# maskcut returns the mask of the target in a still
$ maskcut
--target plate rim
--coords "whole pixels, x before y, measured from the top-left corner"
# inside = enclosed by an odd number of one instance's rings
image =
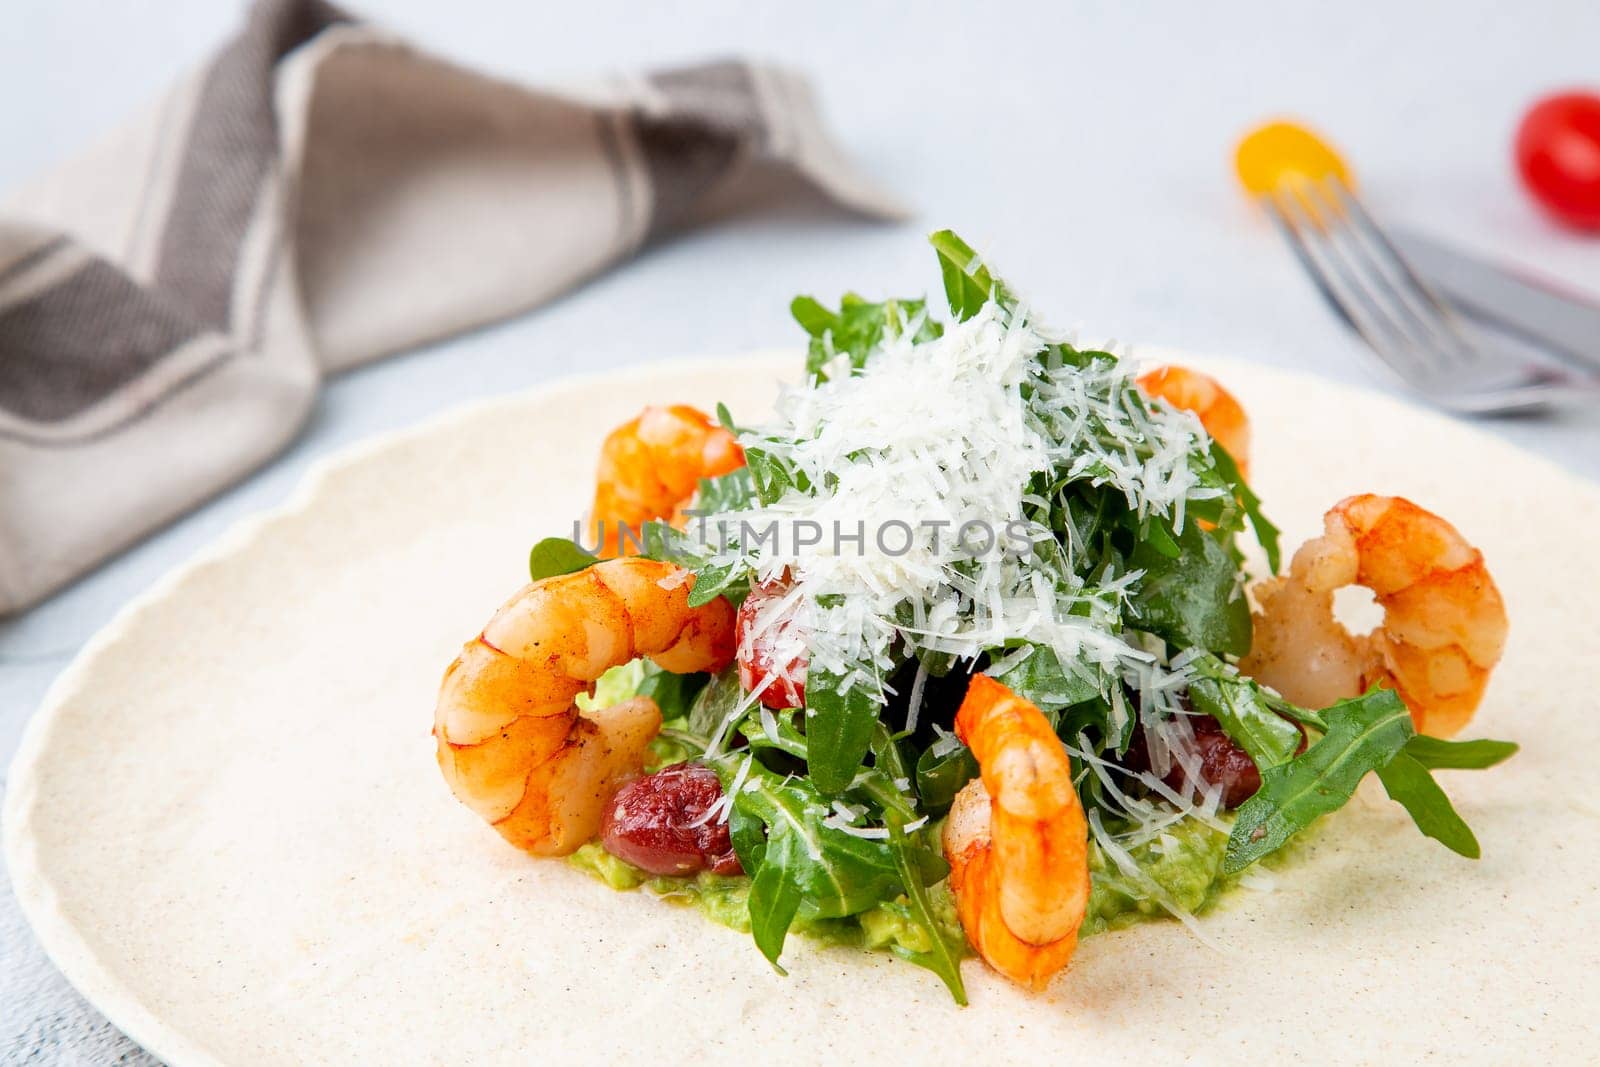
[[[245,551],[276,526],[314,506],[339,471],[500,410],[620,383],[635,385],[656,378],[673,378],[738,365],[776,370],[775,383],[785,380],[777,360],[794,361],[801,350],[794,346],[766,346],[723,355],[678,357],[595,372],[572,374],[499,395],[468,401],[429,415],[408,426],[381,432],[314,458],[287,498],[239,519],[124,603],[84,644],[51,683],[29,717],[8,770],[0,826],[11,884],[20,912],[49,960],[85,1000],[143,1049],[175,1067],[225,1064],[206,1048],[168,1024],[109,967],[57,905],[55,890],[37,860],[36,850],[16,832],[28,824],[37,769],[65,703],[98,658],[151,607],[174,593],[197,571]],[[1178,362],[1225,371],[1237,367],[1265,377],[1285,379],[1399,406],[1424,423],[1453,424],[1465,422],[1424,407],[1408,397],[1384,392],[1369,385],[1333,381],[1310,372],[1163,345],[1134,345],[1118,353],[1147,363]],[[1474,430],[1499,447],[1563,480],[1579,492],[1600,496],[1600,487],[1556,462],[1488,432]]]

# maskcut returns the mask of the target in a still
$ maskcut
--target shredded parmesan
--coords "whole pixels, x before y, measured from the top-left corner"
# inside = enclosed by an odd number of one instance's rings
[[[889,836],[888,828],[858,826],[857,822],[867,811],[862,806],[835,800],[832,803],[832,813],[821,820],[822,825],[859,838],[877,840],[886,840]]]
[[[935,758],[943,758],[954,753],[962,747],[962,742],[954,733],[934,723],[932,727],[935,734],[935,740],[930,747]]]
[[[887,337],[860,369],[842,352],[826,365],[826,377],[783,390],[772,423],[739,434],[750,456],[781,475],[777,499],[693,524],[707,566],[751,573],[758,584],[784,586],[743,621],[741,658],[760,642],[769,670],[762,686],[792,693],[807,680],[783,674],[795,662],[847,692],[861,687],[880,703],[890,694],[885,680],[909,654],[920,661],[910,688],[905,729],[917,729],[928,675],[923,658],[945,656],[968,662],[1000,648],[1016,647],[994,665],[1004,671],[1047,647],[1062,665],[1085,672],[1108,702],[1113,733],[1139,731],[1153,770],[1138,774],[1100,758],[1087,743],[1072,749],[1116,816],[1129,820],[1128,843],[1151,843],[1183,817],[1219,826],[1220,791],[1203,785],[1194,737],[1181,698],[1192,675],[1193,652],[1166,661],[1164,643],[1123,629],[1124,608],[1144,575],[1138,570],[1084,577],[1093,547],[1069,514],[1060,542],[1035,519],[1051,512],[1055,484],[1064,478],[1118,494],[1139,517],[1160,517],[1181,533],[1193,505],[1224,492],[1200,484],[1190,457],[1208,444],[1194,414],[1135,400],[1133,361],[1099,358],[1068,362],[1050,347],[1058,340],[1019,310],[1005,311],[993,302],[932,340],[916,341],[915,327]],[[886,829],[860,825],[862,812],[835,803],[823,823],[854,836],[883,838]],[[734,726],[760,702],[752,693],[717,725],[707,754],[720,755]],[[934,756],[953,754],[961,742],[935,723]],[[768,741],[778,743],[776,718],[763,706],[759,724]],[[1182,791],[1163,782],[1175,765],[1185,772]],[[977,547],[962,531],[982,531]]]
[[[924,687],[928,677],[927,667],[919,661],[908,699],[907,715],[905,729],[908,734],[916,730],[923,700]]]
[[[709,806],[701,815],[690,821],[687,825],[694,827],[706,825],[712,822],[725,823],[728,819],[732,809],[736,795],[743,790],[754,759],[751,755],[746,755],[727,791]],[[756,786],[757,782],[751,781],[750,786]]]
[[[1120,493],[1139,515],[1160,514],[1181,528],[1187,503],[1218,494],[1197,484],[1187,456],[1205,436],[1194,416],[1166,407],[1127,402],[1130,361],[1092,360],[1084,367],[1051,364],[1040,355],[1054,339],[1018,313],[1008,314],[991,302],[966,322],[951,323],[940,338],[916,343],[910,330],[886,339],[861,370],[835,366],[829,379],[784,390],[774,423],[742,434],[741,441],[791,472],[794,485],[770,505],[721,515],[702,532],[712,565],[745,565],[763,582],[788,579],[791,590],[758,612],[743,639],[797,643],[767,655],[772,664],[787,664],[796,650],[813,670],[840,677],[846,690],[864,684],[876,698],[900,651],[942,653],[968,660],[1009,642],[1048,645],[1064,663],[1087,663],[1102,670],[1108,692],[1128,662],[1145,658],[1117,632],[1121,605],[1138,574],[1123,575],[1101,588],[1075,579],[1070,566],[1054,566],[996,547],[980,554],[962,529],[983,529],[998,538],[1028,530],[1026,543],[1045,540],[1029,527],[1030,480],[1042,472],[1061,472]],[[920,700],[912,700],[909,725],[915,725]],[[821,543],[800,544],[802,528]]]

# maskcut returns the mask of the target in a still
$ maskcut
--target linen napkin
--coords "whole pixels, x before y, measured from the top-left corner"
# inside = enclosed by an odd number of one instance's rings
[[[260,464],[295,436],[324,376],[545,302],[674,228],[692,224],[708,196],[735,185],[801,178],[844,207],[868,215],[896,215],[896,205],[852,169],[825,134],[804,81],[787,71],[740,62],[720,62],[610,81],[580,90],[556,91],[514,85],[431,57],[319,0],[263,0],[217,55],[111,140],[0,206],[0,615],[25,607]]]

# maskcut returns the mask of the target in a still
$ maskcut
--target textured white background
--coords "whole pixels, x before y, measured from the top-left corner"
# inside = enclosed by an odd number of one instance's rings
[[[814,76],[833,130],[865,168],[919,211],[911,226],[871,226],[805,208],[737,220],[667,243],[556,304],[515,322],[380,364],[330,384],[303,439],[276,464],[29,614],[0,627],[0,764],[8,762],[24,722],[68,658],[121,604],[236,519],[282,501],[315,456],[471,399],[523,388],[580,369],[602,369],[674,355],[727,353],[794,340],[785,307],[797,291],[833,299],[846,287],[903,295],[938,286],[921,232],[946,224],[965,234],[1056,319],[1090,337],[1176,345],[1367,382],[1358,345],[1335,324],[1270,228],[1234,190],[1227,162],[1236,136],[1258,118],[1283,112],[1308,117],[1348,153],[1375,211],[1600,293],[1600,240],[1569,236],[1540,220],[1515,184],[1508,145],[1520,110],[1550,88],[1599,83],[1600,6],[1588,2],[1325,5],[1271,3],[1029,4],[826,4],[796,5],[591,3],[576,5],[391,0],[380,19],[436,52],[525,81],[558,81],[731,53],[787,61]],[[237,20],[239,5],[213,0],[166,0],[158,5],[72,0],[9,0],[0,36],[0,193],[100,134],[211,49]],[[38,951],[0,879],[0,1060],[101,1063],[142,1056],[74,995]],[[1485,422],[1484,428],[1600,479],[1600,411],[1554,419]],[[529,463],[590,462],[589,458],[529,457]]]

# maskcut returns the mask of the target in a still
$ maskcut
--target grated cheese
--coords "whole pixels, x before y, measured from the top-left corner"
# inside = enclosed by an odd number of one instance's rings
[[[725,823],[729,818],[734,802],[735,796],[743,790],[753,762],[753,755],[746,755],[728,789],[699,816],[689,822],[687,826],[696,827],[706,825],[712,822]],[[751,781],[751,787],[758,783]]]
[[[937,724],[933,724],[932,728],[936,738],[930,747],[935,758],[942,758],[952,754],[964,746],[959,738],[952,732]]]
[[[1217,825],[1221,793],[1200,787],[1199,760],[1181,696],[1189,681],[1193,653],[1163,663],[1164,645],[1122,630],[1123,609],[1144,575],[1137,571],[1085,580],[1077,575],[1089,546],[1069,518],[1061,544],[1029,519],[1052,505],[1031,484],[1040,473],[1061,474],[1120,495],[1137,516],[1162,517],[1181,533],[1192,505],[1223,494],[1199,484],[1189,457],[1208,446],[1205,432],[1193,413],[1129,400],[1137,367],[1129,360],[1092,359],[1079,368],[1048,355],[1056,338],[1021,311],[1005,312],[992,301],[967,321],[949,324],[940,338],[918,342],[913,327],[886,339],[859,370],[840,352],[827,363],[827,377],[783,390],[772,423],[740,433],[741,443],[791,474],[790,485],[774,502],[716,516],[696,526],[709,566],[749,569],[758,584],[784,583],[786,591],[765,601],[743,629],[743,655],[759,640],[772,670],[761,687],[804,683],[780,672],[795,661],[885,701],[885,679],[907,655],[940,654],[969,662],[996,648],[1022,646],[998,663],[1011,666],[1047,646],[1063,664],[1082,664],[1099,683],[1118,731],[1132,725],[1141,731],[1154,770],[1134,777],[1165,804],[1132,795],[1117,784],[1129,771],[1069,745],[1141,842],[1190,815]],[[998,536],[1017,532],[1034,553],[968,550],[957,533],[974,522]],[[752,693],[719,724],[707,753],[720,754],[733,726],[760,701]],[[836,804],[824,821],[847,834],[884,836]],[[906,730],[918,725],[928,672],[920,663],[909,693]],[[961,742],[936,724],[935,756],[949,755]],[[1174,765],[1184,768],[1187,785],[1180,793],[1161,781]],[[776,741],[776,721],[762,708],[762,732]],[[820,533],[820,543],[798,544],[800,528]],[[743,535],[776,527],[777,539]]]
[[[1114,679],[1137,650],[1116,632],[1121,603],[1140,576],[1130,573],[1101,588],[1087,587],[1063,569],[995,550],[973,558],[956,536],[970,522],[996,534],[1026,529],[1030,478],[1057,469],[1121,493],[1139,515],[1165,515],[1181,528],[1187,502],[1218,494],[1197,485],[1187,457],[1205,435],[1194,415],[1124,401],[1134,367],[1127,361],[1092,361],[1086,368],[1045,366],[1038,356],[1053,339],[1021,314],[1008,315],[991,302],[966,322],[954,323],[937,339],[916,343],[909,331],[888,339],[860,371],[837,366],[830,379],[784,390],[774,423],[742,434],[741,442],[771,455],[809,488],[791,488],[770,505],[717,517],[722,537],[709,546],[713,565],[747,565],[761,582],[789,579],[790,593],[761,609],[744,638],[791,642],[814,669],[845,678],[845,688],[863,685],[880,698],[882,680],[893,668],[897,636],[910,648],[970,659],[1010,641],[1049,645],[1064,662],[1086,661]],[[802,528],[822,531],[822,544],[801,546],[782,534]],[[776,544],[738,535],[774,523],[781,533]],[[776,651],[770,661],[785,664],[791,657]]]

